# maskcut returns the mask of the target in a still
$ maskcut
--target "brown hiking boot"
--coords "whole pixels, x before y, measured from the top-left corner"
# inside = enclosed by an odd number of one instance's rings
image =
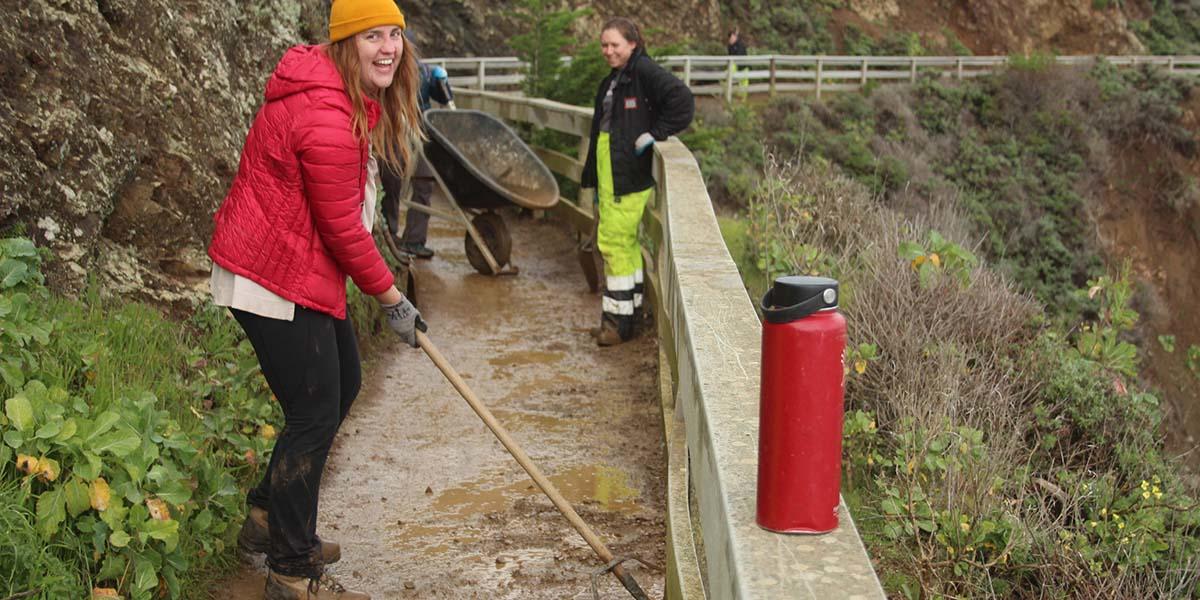
[[[617,345],[623,342],[618,330],[617,326],[606,319],[603,319],[599,328],[595,330],[594,336],[598,345],[603,347]]]
[[[238,546],[244,553],[251,554],[266,553],[270,546],[270,537],[267,510],[257,507],[251,507],[240,531],[238,537]],[[340,545],[336,542],[320,540],[320,546],[321,561],[325,564],[333,564],[341,559]]]
[[[370,596],[365,593],[347,590],[330,575],[324,573],[320,578],[294,577],[271,572],[267,575],[264,600],[370,600]]]

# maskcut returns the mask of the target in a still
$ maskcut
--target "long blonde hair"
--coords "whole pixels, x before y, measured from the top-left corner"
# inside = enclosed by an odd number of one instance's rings
[[[361,81],[361,69],[355,35],[328,45],[328,53],[338,70],[353,106],[352,127],[356,137],[366,142],[369,138],[373,151],[397,173],[410,174],[415,167],[417,148],[426,138],[423,132],[418,97],[420,82],[417,50],[406,37],[395,77],[391,85],[381,91],[373,98],[380,103],[381,115],[374,129],[369,131],[365,100],[368,94]]]

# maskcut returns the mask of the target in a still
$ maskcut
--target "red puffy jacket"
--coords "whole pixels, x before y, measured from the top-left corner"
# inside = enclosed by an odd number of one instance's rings
[[[234,273],[246,277],[291,302],[343,319],[346,314],[346,275],[366,294],[373,295],[386,291],[395,281],[362,220],[369,147],[353,135],[351,126],[352,104],[333,62],[319,46],[296,46],[286,52],[266,86],[265,104],[260,108],[248,133],[237,173],[227,196],[214,217],[216,223],[208,254],[217,264]],[[367,98],[369,126],[373,128],[379,117],[379,105]]]

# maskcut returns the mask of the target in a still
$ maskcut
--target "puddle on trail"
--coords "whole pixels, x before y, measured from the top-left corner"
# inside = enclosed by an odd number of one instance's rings
[[[502,425],[507,429],[514,431],[530,430],[544,432],[563,432],[579,426],[581,422],[577,419],[565,419],[559,416],[515,410],[495,409],[493,413]]]
[[[394,546],[400,548],[422,547],[422,554],[444,554],[451,549],[450,539],[454,545],[468,545],[479,541],[478,529],[461,526],[466,518],[506,512],[520,497],[541,496],[543,492],[529,479],[506,485],[495,487],[496,479],[471,485],[444,490],[438,494],[430,510],[438,517],[453,516],[450,522],[461,523],[454,526],[434,525],[398,521],[385,527],[393,534],[392,541]],[[614,513],[631,514],[639,509],[636,502],[640,493],[631,486],[631,479],[628,473],[614,467],[602,465],[590,465],[569,470],[560,474],[547,476],[560,492],[573,506],[589,504]]]
[[[551,352],[531,350],[509,352],[495,358],[487,360],[492,366],[505,367],[520,365],[543,365],[552,364],[560,361],[564,358],[564,354],[560,352]]]
[[[640,493],[630,486],[630,476],[620,469],[603,465],[592,465],[571,469],[563,473],[547,475],[551,482],[571,504],[589,503],[611,512],[632,512],[638,509],[636,501]],[[499,487],[491,487],[485,482],[463,487],[447,489],[439,493],[431,509],[438,513],[465,516],[503,511],[509,507],[517,497],[529,495],[543,495],[532,480],[524,479],[518,482]]]

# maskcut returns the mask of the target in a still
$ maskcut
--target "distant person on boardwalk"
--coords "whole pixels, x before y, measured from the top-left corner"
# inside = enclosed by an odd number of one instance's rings
[[[583,169],[581,186],[595,188],[598,206],[597,245],[604,260],[605,282],[600,327],[594,331],[599,346],[611,346],[631,339],[641,312],[644,274],[638,231],[643,211],[655,185],[652,173],[654,143],[684,130],[690,124],[694,114],[694,100],[690,88],[647,56],[639,27],[629,19],[618,17],[606,21],[601,30],[601,52],[612,70],[600,84],[595,98],[589,152]]]
[[[416,330],[423,327],[419,313],[400,292],[371,235],[377,165],[372,153],[398,171],[411,162],[420,141],[417,56],[404,39],[405,18],[392,0],[335,0],[331,7],[328,44],[292,47],[285,53],[266,86],[265,99],[248,132],[237,174],[217,214],[209,254],[213,262],[211,285],[215,304],[229,308],[255,349],[263,373],[286,418],[262,481],[248,495],[249,514],[237,538],[244,553],[266,553],[269,570],[264,591],[267,600],[370,600],[367,594],[348,591],[325,573],[325,565],[340,560],[340,546],[315,535],[321,477],[332,442],[361,386],[361,367],[353,326],[347,318],[346,277],[381,304],[390,327],[407,343],[416,347]]]
[[[434,251],[426,246],[430,214],[411,208],[406,212],[404,232],[399,235],[399,211],[403,178],[400,172],[392,170],[385,161],[381,166],[381,176],[384,192],[382,207],[389,235],[396,236],[397,247],[402,251],[417,258],[428,259],[433,257]],[[419,106],[422,112],[430,109],[432,99],[443,105],[449,105],[454,97],[449,85],[447,72],[443,67],[420,64]],[[423,154],[417,161],[416,168],[412,176],[412,201],[427,207],[431,205],[431,198],[435,183],[433,168]]]
[[[727,44],[727,51],[729,56],[747,56],[747,48],[741,39],[739,31],[736,29],[729,33]]]

